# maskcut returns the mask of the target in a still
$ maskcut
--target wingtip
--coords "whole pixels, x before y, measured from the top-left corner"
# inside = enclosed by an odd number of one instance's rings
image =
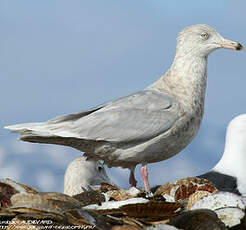
[[[12,129],[10,127],[12,126],[5,126],[2,128],[10,130]]]
[[[17,131],[17,133],[21,130],[17,129],[19,128],[15,126],[17,125],[7,125],[9,126],[4,126],[3,128],[11,131],[11,133],[16,133]]]
[[[2,128],[12,131],[16,131],[16,129],[15,129],[13,124],[13,126],[11,125],[7,125],[9,126],[5,126]]]

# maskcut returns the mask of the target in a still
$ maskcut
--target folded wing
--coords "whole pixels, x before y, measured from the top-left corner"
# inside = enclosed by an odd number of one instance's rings
[[[43,123],[29,123],[5,127],[21,134],[21,138],[28,141],[28,137],[35,136],[45,137],[46,138],[50,136],[63,137],[69,137],[87,140],[100,140],[110,142],[135,142],[147,140],[167,131],[172,127],[173,123],[177,120],[178,114],[172,109],[176,102],[173,97],[155,90],[144,90],[133,94],[110,102],[89,110],[58,117]]]

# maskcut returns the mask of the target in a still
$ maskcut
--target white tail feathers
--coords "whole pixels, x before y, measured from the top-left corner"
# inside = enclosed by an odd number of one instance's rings
[[[14,132],[19,132],[21,133],[22,131],[33,130],[33,131],[36,130],[40,130],[40,127],[41,129],[44,123],[40,122],[41,123],[25,123],[13,125],[3,127],[6,129],[8,129]]]

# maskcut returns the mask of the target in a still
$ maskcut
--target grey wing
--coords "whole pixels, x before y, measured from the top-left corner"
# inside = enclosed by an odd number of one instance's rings
[[[31,123],[21,124],[5,127],[21,134],[21,139],[23,140],[36,142],[53,143],[53,139],[51,137],[75,138],[87,140],[99,140],[113,142],[136,142],[150,139],[169,130],[178,118],[177,103],[175,99],[171,96],[160,92],[156,90],[151,90],[147,89],[133,94],[110,102],[91,109],[91,110],[60,116],[46,122],[38,123]],[[44,141],[40,141],[43,137]]]
[[[73,137],[90,140],[101,140],[113,142],[121,142],[140,141],[150,139],[170,129],[178,117],[178,114],[173,108],[176,102],[173,97],[159,92],[155,90],[144,90],[128,96],[121,98],[103,105],[94,111],[83,117],[73,120],[67,119],[70,115],[66,118],[66,126],[58,122],[58,127],[53,130],[55,135],[69,137]]]

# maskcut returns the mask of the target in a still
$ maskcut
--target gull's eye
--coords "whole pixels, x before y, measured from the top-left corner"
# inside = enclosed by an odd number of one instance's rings
[[[207,40],[209,38],[209,34],[205,32],[201,34],[201,37],[205,40]]]

